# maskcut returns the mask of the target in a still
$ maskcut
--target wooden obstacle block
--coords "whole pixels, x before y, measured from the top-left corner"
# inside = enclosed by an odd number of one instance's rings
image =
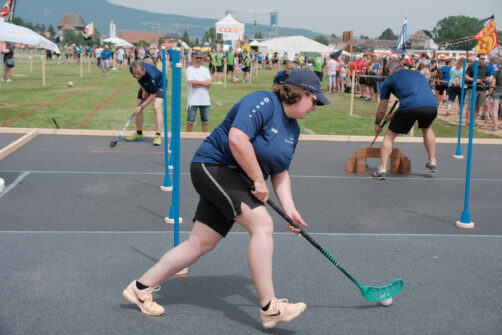
[[[354,173],[358,174],[367,172],[366,166],[367,158],[380,158],[381,148],[360,148],[352,155],[346,160],[346,167],[345,172],[350,173]],[[411,174],[411,163],[409,159],[397,148],[393,148],[390,157],[390,174]]]

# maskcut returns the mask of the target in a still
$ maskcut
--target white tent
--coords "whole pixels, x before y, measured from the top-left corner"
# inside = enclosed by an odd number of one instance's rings
[[[110,43],[115,46],[118,46],[128,48],[133,47],[133,44],[130,43],[123,39],[116,37],[109,37],[111,38],[104,39],[103,42],[106,43]]]
[[[304,36],[299,35],[295,36],[283,37],[275,38],[264,41],[259,44],[261,50],[275,51],[281,54],[287,52],[288,58],[293,59],[294,55],[303,52],[313,52],[320,53],[324,55],[334,52],[334,49],[308,38]]]
[[[0,41],[25,44],[30,45],[36,48],[42,48],[53,51],[58,54],[60,54],[60,51],[57,45],[49,40],[43,37],[37,33],[27,28],[13,24],[5,22],[0,22]]]
[[[244,24],[239,22],[229,14],[219,21],[215,23],[215,29],[217,34],[222,34],[224,41],[228,41],[243,40],[244,36],[245,29],[244,28]]]

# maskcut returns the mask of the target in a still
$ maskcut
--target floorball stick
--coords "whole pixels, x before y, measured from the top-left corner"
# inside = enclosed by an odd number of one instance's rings
[[[124,132],[125,132],[135,115],[135,112],[133,112],[133,113],[121,131],[118,136],[118,137],[111,141],[109,145],[110,145],[111,148],[115,147],[122,136]],[[142,104],[143,100],[142,100],[138,103],[138,107],[139,106]]]
[[[277,205],[272,200],[268,199],[267,204],[271,207],[291,225],[300,230],[300,234],[306,239],[327,258],[345,275],[360,289],[364,298],[370,301],[381,301],[392,297],[400,292],[403,287],[403,283],[402,279],[397,279],[388,285],[377,287],[367,286],[363,286],[353,277],[331,256],[309,235],[290,217]]]
[[[398,102],[398,100],[396,100],[393,105],[390,111],[387,115],[392,114],[392,113]],[[379,135],[379,133],[377,133],[374,138],[369,147],[369,148],[373,148],[372,147]],[[387,122],[386,120],[384,120],[384,121],[381,126],[384,127]],[[384,118],[385,119],[385,115]]]

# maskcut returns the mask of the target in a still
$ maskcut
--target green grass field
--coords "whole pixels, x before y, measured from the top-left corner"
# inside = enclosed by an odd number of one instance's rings
[[[39,56],[34,58],[31,72],[28,54],[16,58],[16,65],[13,71],[13,83],[2,82],[0,86],[0,126],[23,128],[55,128],[52,118],[56,120],[60,128],[71,129],[90,129],[121,130],[133,111],[139,86],[126,67],[119,71],[111,71],[110,77],[101,77],[101,71],[91,64],[89,73],[87,64],[83,64],[83,78],[80,78],[80,64],[57,64],[56,60],[51,64],[46,64],[46,86],[42,86],[42,64]],[[350,94],[338,94],[328,96],[332,103],[327,106],[319,107],[304,120],[299,121],[303,134],[334,135],[374,135],[373,125],[377,104],[354,98],[353,116],[349,116],[350,104]],[[227,82],[227,88],[214,83],[210,90],[211,97],[210,130],[218,125],[235,102],[247,94],[257,90],[270,90],[276,71],[260,71],[258,76],[253,75],[252,83],[248,84]],[[434,122],[433,127],[437,137],[457,137],[457,126],[438,119]],[[186,83],[182,77],[181,130],[185,131],[186,123]],[[148,132],[154,130],[153,108],[149,105],[145,110],[145,121],[143,129]],[[171,114],[171,70],[167,76],[169,83],[168,92],[168,114]],[[500,138],[493,135],[475,131],[476,138]],[[193,131],[200,131],[200,119],[196,120]],[[69,80],[75,83],[74,87],[68,87]],[[420,132],[416,128],[414,136],[421,136]],[[464,130],[463,137],[467,137],[467,130]],[[324,80],[323,87],[328,84]]]

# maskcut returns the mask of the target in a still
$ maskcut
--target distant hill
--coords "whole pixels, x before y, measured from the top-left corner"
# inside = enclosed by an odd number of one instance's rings
[[[141,31],[158,32],[160,27],[160,33],[178,33],[181,37],[186,29],[191,37],[203,37],[205,33],[210,27],[214,27],[215,19],[199,18],[168,14],[159,14],[112,4],[104,0],[19,0],[16,5],[15,16],[20,17],[26,22],[43,24],[47,26],[53,25],[55,29],[65,13],[80,13],[86,23],[94,22],[94,24],[102,35],[109,35],[109,23],[113,19],[116,24],[118,34],[127,31]],[[320,34],[306,29],[284,28],[279,26],[279,34],[287,36],[302,35],[312,38]],[[246,35],[252,36],[259,31],[267,38],[269,27],[265,25],[246,24]],[[222,17],[225,15],[222,9]]]

